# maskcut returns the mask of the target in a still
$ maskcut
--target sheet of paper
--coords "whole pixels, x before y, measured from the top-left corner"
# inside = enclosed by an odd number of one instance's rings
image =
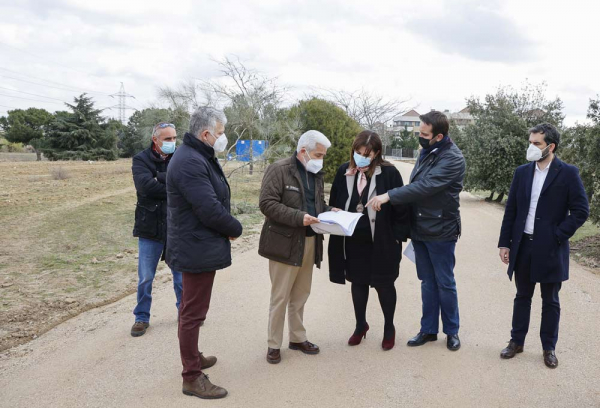
[[[416,263],[415,256],[414,247],[412,241],[407,245],[403,253],[408,259],[414,263]]]
[[[360,213],[354,213],[343,211],[334,212],[331,211],[320,214],[318,217],[321,223],[310,225],[315,232],[323,234],[330,234],[348,236],[352,236],[352,235],[360,217],[364,215]]]

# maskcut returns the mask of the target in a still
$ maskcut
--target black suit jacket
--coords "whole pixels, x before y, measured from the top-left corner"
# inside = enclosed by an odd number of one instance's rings
[[[569,279],[569,239],[586,220],[589,214],[589,207],[587,197],[577,167],[565,163],[555,157],[552,162],[540,194],[535,215],[533,248],[531,270],[531,281],[536,282],[561,282]],[[530,205],[532,187],[536,163],[532,162],[517,168],[514,174],[502,224],[498,246],[510,248],[510,263],[507,271],[510,279],[512,278]]]

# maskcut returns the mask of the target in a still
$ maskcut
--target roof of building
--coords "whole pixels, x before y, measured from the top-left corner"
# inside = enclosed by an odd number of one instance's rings
[[[421,115],[418,112],[413,109],[401,115],[403,117],[408,117],[406,116],[414,117],[418,117]]]

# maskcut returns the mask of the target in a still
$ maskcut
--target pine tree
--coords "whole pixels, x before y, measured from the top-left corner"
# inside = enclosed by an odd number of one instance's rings
[[[83,93],[80,97],[74,99],[74,105],[66,104],[72,112],[61,111],[56,113],[56,118],[48,127],[44,154],[51,160],[74,160],[78,159],[89,160],[96,160],[100,159],[113,160],[117,159],[117,150],[116,146],[117,138],[115,124],[106,123],[101,114],[101,110],[95,108],[92,98]]]

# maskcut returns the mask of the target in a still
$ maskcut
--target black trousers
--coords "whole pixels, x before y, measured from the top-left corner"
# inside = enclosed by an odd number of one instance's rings
[[[519,345],[524,345],[525,340],[529,327],[532,298],[535,290],[536,282],[531,281],[532,242],[527,236],[523,236],[520,246],[515,267],[515,281],[517,292],[514,302],[511,337],[513,342]],[[559,292],[562,285],[561,281],[551,283],[540,283],[542,302],[542,312],[540,334],[543,350],[554,350],[558,339],[560,312]]]

